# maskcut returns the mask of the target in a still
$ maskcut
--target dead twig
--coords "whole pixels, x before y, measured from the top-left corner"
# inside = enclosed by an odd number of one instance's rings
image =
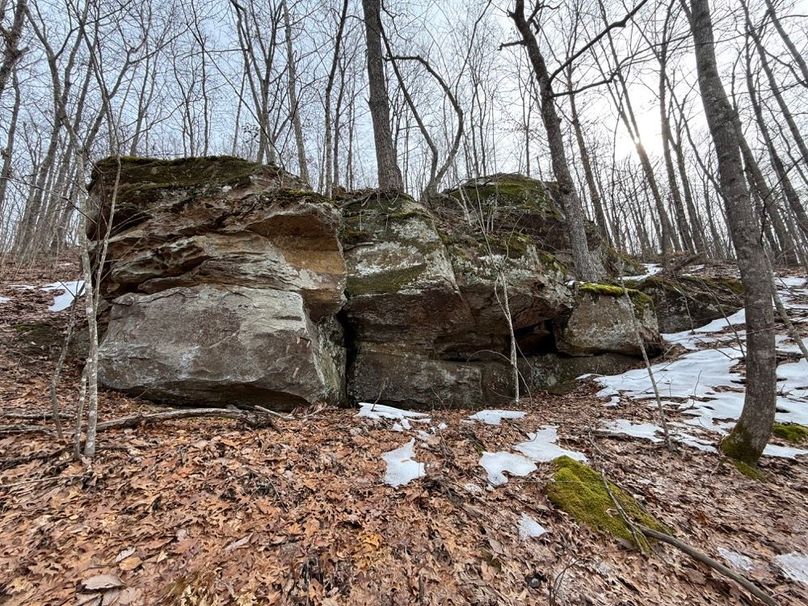
[[[768,606],[778,606],[778,603],[772,595],[745,577],[684,542],[666,533],[658,531],[640,524],[636,524],[638,529],[647,536],[669,544],[728,578],[735,581]]]

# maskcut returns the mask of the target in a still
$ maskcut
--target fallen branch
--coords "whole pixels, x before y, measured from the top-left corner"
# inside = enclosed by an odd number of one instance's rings
[[[30,413],[8,412],[0,412],[0,417],[17,419],[32,420],[47,420],[53,416],[49,413]],[[71,415],[64,413],[59,413],[59,418],[71,418]]]
[[[32,425],[0,425],[0,435],[24,433],[37,433],[54,434],[48,427]]]
[[[653,529],[640,524],[636,524],[638,529],[647,536],[669,544],[675,547],[696,560],[704,564],[726,577],[735,581],[768,606],[778,606],[778,603],[771,594],[759,587],[747,578],[731,569],[691,546],[668,534]]]
[[[128,428],[168,421],[188,418],[209,417],[224,418],[243,421],[252,427],[274,427],[274,423],[269,415],[265,413],[257,414],[253,412],[227,408],[197,408],[195,409],[181,409],[149,414],[138,413],[125,417],[99,423],[97,427],[98,431],[113,429]]]
[[[224,418],[241,421],[254,428],[275,427],[273,418],[277,417],[287,420],[284,416],[274,412],[256,407],[255,410],[248,411],[232,408],[205,408],[179,409],[153,413],[138,413],[120,418],[98,423],[97,431],[115,429],[130,428],[162,422],[190,418]],[[33,433],[43,433],[52,435],[53,431],[46,426],[16,425],[0,425],[0,434]]]

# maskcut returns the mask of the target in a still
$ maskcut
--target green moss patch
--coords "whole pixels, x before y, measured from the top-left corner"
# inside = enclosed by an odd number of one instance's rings
[[[773,435],[794,444],[802,443],[808,441],[808,426],[795,423],[779,423],[775,422],[771,431]]]
[[[643,537],[639,537],[639,542],[616,508],[609,491],[631,521],[658,530],[667,532],[666,528],[642,508],[639,502],[622,489],[610,482],[608,492],[602,475],[588,466],[565,456],[554,459],[555,470],[552,482],[547,486],[548,497],[555,506],[569,514],[578,521],[598,530],[630,542],[642,550],[647,550],[648,546]]]
[[[719,446],[722,453],[731,459],[741,462],[749,466],[755,466],[759,458],[761,453],[751,447],[751,437],[741,422],[739,421],[732,430],[721,442]]]
[[[578,287],[579,292],[589,293],[595,295],[609,296],[617,298],[628,294],[637,314],[641,315],[649,308],[653,308],[653,299],[649,296],[635,289],[629,288],[625,288],[611,284],[593,283],[581,283]]]
[[[737,470],[742,474],[754,480],[760,481],[764,479],[761,471],[756,467],[738,460],[733,459],[732,463]]]
[[[415,280],[426,270],[425,264],[419,264],[415,266],[381,272],[365,276],[349,275],[345,292],[350,296],[357,296],[369,294],[396,293],[403,287]]]
[[[493,203],[511,208],[519,208],[523,210],[541,214],[558,219],[562,216],[560,210],[552,200],[551,191],[552,184],[548,184],[541,181],[517,174],[497,174],[486,178],[470,181],[453,190],[446,192],[447,195],[459,201],[465,200],[473,205],[480,205],[487,206]]]

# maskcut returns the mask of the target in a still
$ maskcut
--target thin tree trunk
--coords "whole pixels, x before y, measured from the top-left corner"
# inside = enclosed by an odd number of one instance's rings
[[[595,216],[596,222],[602,237],[607,243],[611,242],[608,227],[608,223],[603,208],[601,197],[596,184],[588,150],[584,138],[573,90],[572,75],[572,66],[570,65],[567,71],[569,99],[571,115],[571,120],[589,193]]]
[[[740,148],[741,129],[739,120],[728,99],[717,68],[709,0],[690,0],[690,20],[695,47],[698,81],[707,122],[716,149],[720,181],[725,201],[729,226],[736,252],[738,265],[745,291],[747,346],[746,394],[742,413],[731,433],[721,444],[722,451],[731,457],[749,464],[756,464],[769,439],[775,415],[776,366],[772,298],[772,277],[760,239],[761,229],[755,218],[743,170]],[[686,11],[688,6],[681,0]]]
[[[287,1],[283,0],[282,4],[285,36],[287,60],[288,95],[289,99],[291,118],[295,140],[297,154],[299,177],[308,184],[310,179],[305,149],[305,143],[299,109],[299,102],[297,92],[297,67],[293,49],[291,24]]]
[[[575,189],[566,155],[559,117],[556,111],[554,95],[550,78],[545,62],[524,12],[524,0],[517,0],[513,11],[509,15],[513,20],[524,44],[539,85],[542,118],[547,134],[554,174],[556,179],[561,203],[566,216],[568,230],[577,279],[585,281],[597,281],[601,275],[590,252],[586,238],[584,214],[580,199]]]
[[[404,184],[402,174],[399,168],[390,123],[390,106],[384,71],[381,30],[381,0],[362,0],[366,36],[369,95],[369,105],[373,127],[379,187],[383,191],[404,191]]]

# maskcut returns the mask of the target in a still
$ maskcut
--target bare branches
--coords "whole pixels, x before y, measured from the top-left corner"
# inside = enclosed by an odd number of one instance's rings
[[[641,0],[638,4],[621,19],[608,24],[607,27],[586,44],[582,48],[575,52],[550,75],[550,82],[565,70],[567,66],[573,63],[580,57],[598,43],[614,29],[624,28],[639,10],[646,4],[648,0]]]

